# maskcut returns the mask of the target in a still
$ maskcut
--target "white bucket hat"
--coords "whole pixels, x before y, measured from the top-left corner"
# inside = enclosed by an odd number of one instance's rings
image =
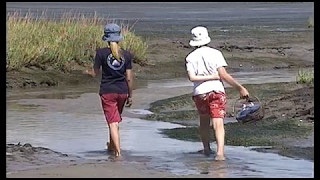
[[[208,44],[211,40],[208,34],[208,32],[206,28],[201,26],[197,26],[199,27],[196,27],[191,30],[191,34],[193,35],[192,40],[190,40],[189,45],[192,46],[199,46],[203,45]]]

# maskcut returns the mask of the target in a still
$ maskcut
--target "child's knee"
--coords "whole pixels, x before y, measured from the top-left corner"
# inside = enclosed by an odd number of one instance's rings
[[[212,119],[213,123],[212,121],[214,129],[219,129],[224,128],[223,119],[224,118],[214,118]]]

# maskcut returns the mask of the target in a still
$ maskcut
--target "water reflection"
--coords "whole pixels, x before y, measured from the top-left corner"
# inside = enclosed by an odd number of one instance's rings
[[[197,175],[207,177],[313,177],[313,162],[309,161],[289,158],[270,153],[264,153],[252,151],[250,147],[226,146],[226,161],[213,161],[213,155],[208,157],[204,156],[198,152],[202,147],[201,142],[189,142],[168,138],[160,133],[161,129],[169,129],[183,126],[166,122],[148,121],[133,117],[128,114],[123,117],[123,121],[120,126],[120,131],[121,145],[123,157],[120,161],[128,161],[143,162],[149,168],[163,170],[179,175]],[[105,144],[108,138],[108,133],[101,108],[99,96],[94,92],[80,93],[78,97],[49,99],[53,96],[38,96],[43,93],[46,94],[54,93],[57,91],[53,89],[45,92],[32,92],[37,98],[20,99],[20,98],[7,99],[7,104],[6,137],[7,143],[30,143],[34,146],[43,146],[64,153],[77,155],[89,159],[95,159],[101,161],[108,161],[112,156],[104,150]],[[173,87],[177,80],[173,80],[170,82],[155,82],[146,89],[135,90],[136,97],[142,96],[145,97],[146,90],[153,92],[157,91],[157,96],[152,99],[143,99],[149,101],[164,97],[173,94],[168,94],[168,88],[157,88],[168,84],[170,92],[175,92],[180,95],[191,89],[186,88],[184,92],[178,92],[179,87]],[[143,102],[137,103],[135,108],[125,110],[133,114],[144,114],[151,113],[138,107]],[[72,88],[77,92],[79,87]],[[213,142],[211,147],[216,147]],[[63,89],[59,91],[63,94]]]
[[[226,178],[228,177],[227,172],[228,167],[227,166],[227,162],[225,161],[205,161],[203,162],[198,164],[199,166],[200,174],[206,174],[210,176],[208,177],[215,178]]]

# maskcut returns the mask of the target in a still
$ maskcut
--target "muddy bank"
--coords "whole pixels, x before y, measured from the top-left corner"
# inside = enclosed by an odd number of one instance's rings
[[[23,144],[17,143],[19,144],[6,144],[6,178],[32,178],[36,177],[53,178],[62,177],[66,178],[83,177],[96,177],[101,178],[105,177],[112,178],[124,177],[127,178],[164,177],[177,177],[173,175],[162,171],[151,170],[145,167],[143,163],[135,162],[125,162],[120,159],[116,159],[110,158],[111,159],[86,160],[79,157],[53,151],[47,148],[41,147],[33,147],[30,143]],[[121,168],[121,172],[117,170]]]
[[[243,146],[269,146],[272,148],[258,149],[259,151],[272,152],[291,157],[314,160],[314,88],[313,84],[299,84],[293,83],[276,83],[253,85],[245,85],[251,94],[258,97],[264,106],[264,118],[261,120],[244,124],[236,122],[234,118],[233,106],[238,96],[238,92],[231,88],[226,88],[227,98],[227,118],[230,122],[225,125],[226,133],[226,145]],[[163,133],[170,137],[183,140],[196,141],[200,140],[198,133],[198,115],[193,102],[191,98],[191,94],[187,94],[176,97],[158,101],[151,103],[150,109],[154,114],[145,116],[149,120],[166,121],[186,125],[186,128],[179,128],[167,130],[163,130]],[[211,139],[215,141],[212,131],[210,133]]]
[[[17,143],[19,144],[7,144],[6,147],[6,172],[12,173],[13,172],[31,169],[35,169],[41,167],[47,167],[64,163],[70,163],[70,164],[81,160],[81,158],[80,157],[72,156],[63,153],[57,152],[47,148],[41,147],[33,147],[31,144],[27,143],[23,144]]]
[[[18,88],[27,89],[25,88],[50,87],[64,86],[73,85],[78,85],[87,84],[98,85],[99,81],[88,76],[82,73],[81,70],[85,68],[83,67],[73,71],[67,72],[63,72],[55,70],[42,70],[38,68],[24,68],[18,71],[12,71],[6,72],[6,88],[9,89],[20,89]]]

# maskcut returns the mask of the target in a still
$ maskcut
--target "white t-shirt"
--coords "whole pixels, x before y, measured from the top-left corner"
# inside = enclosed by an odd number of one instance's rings
[[[218,73],[217,69],[220,67],[228,66],[221,52],[217,50],[210,47],[204,46],[199,48],[198,48],[189,54],[186,58],[186,67],[187,71],[192,72],[193,72],[197,75],[207,75],[211,74]],[[220,92],[224,92],[225,94],[225,90],[222,81],[218,80],[207,80],[209,81],[204,81],[194,82],[193,91],[193,95],[195,95],[207,93],[213,91]]]

